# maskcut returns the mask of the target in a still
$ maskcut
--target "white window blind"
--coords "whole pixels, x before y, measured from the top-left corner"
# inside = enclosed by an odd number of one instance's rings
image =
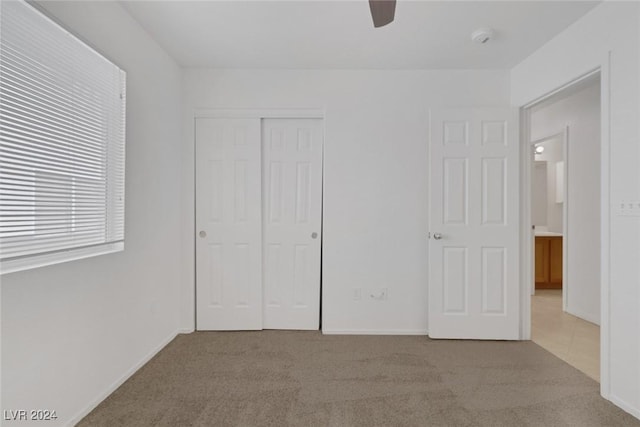
[[[22,1],[7,1],[1,3],[0,24],[0,268],[3,273],[122,249],[124,238],[124,153],[125,131],[125,72],[30,5]]]

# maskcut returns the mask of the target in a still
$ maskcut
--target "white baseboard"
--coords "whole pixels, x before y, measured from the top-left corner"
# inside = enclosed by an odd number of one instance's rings
[[[406,329],[385,329],[379,330],[369,329],[341,330],[323,329],[322,332],[325,335],[417,335],[419,336],[428,335],[428,331],[425,329]]]
[[[70,419],[65,425],[69,427],[73,427],[83,418],[87,415],[120,386],[145,364],[150,360],[161,350],[167,345],[178,335],[179,331],[171,333],[167,338],[165,338],[161,343],[127,371],[117,380],[101,393],[86,407]]]
[[[622,409],[626,412],[639,419],[640,419],[640,408],[636,408],[629,404],[623,400],[618,398],[615,396],[610,396],[610,401],[614,404]]]
[[[195,332],[195,329],[193,328],[180,328],[177,333],[180,334],[189,334]]]
[[[593,315],[589,313],[583,312],[580,310],[576,310],[568,306],[566,312],[582,319],[595,324],[599,326],[600,324],[600,319],[596,316]]]

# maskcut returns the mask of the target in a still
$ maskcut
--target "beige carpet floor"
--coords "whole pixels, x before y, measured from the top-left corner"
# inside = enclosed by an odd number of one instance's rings
[[[80,422],[78,426],[171,426],[499,426],[640,426],[640,421],[627,414],[599,396],[599,384],[532,342],[435,341],[424,337],[402,336],[323,336],[320,332],[262,331],[258,332],[200,332],[179,336]]]

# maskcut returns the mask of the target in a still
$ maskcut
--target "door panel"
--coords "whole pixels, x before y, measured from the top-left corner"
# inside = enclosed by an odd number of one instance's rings
[[[481,313],[486,314],[491,313],[504,315],[506,311],[504,296],[507,294],[506,283],[506,249],[503,247],[492,248],[482,247],[482,308]]]
[[[482,158],[482,195],[481,199],[482,205],[482,225],[505,225],[506,211],[507,204],[506,195],[506,188],[507,184],[506,173],[506,158]]]
[[[431,111],[431,173],[430,216],[432,237],[430,241],[429,322],[429,335],[433,338],[504,339],[518,339],[519,329],[518,242],[519,230],[518,192],[518,154],[517,111],[512,109],[479,108]]]
[[[198,118],[196,122],[196,255],[197,330],[253,330],[262,328],[262,281],[261,194],[260,120]]]
[[[264,119],[262,127],[263,146],[264,196],[263,216],[264,260],[265,279],[264,284],[264,329],[319,329],[320,271],[322,188],[322,159],[323,129],[321,120],[309,119]]]
[[[467,290],[468,286],[467,273],[467,248],[461,247],[448,247],[443,249],[443,264],[444,274],[443,278],[444,300],[444,313],[451,314],[455,313],[460,314],[467,314]]]
[[[443,219],[445,224],[450,225],[466,225],[468,216],[468,164],[467,159],[453,158],[444,158],[444,189],[443,194],[444,212]]]

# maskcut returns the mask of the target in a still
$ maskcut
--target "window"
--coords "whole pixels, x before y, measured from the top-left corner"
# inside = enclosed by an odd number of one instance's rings
[[[125,73],[116,66],[23,0],[1,3],[0,26],[0,272],[5,273],[124,249],[124,153],[125,131]]]

